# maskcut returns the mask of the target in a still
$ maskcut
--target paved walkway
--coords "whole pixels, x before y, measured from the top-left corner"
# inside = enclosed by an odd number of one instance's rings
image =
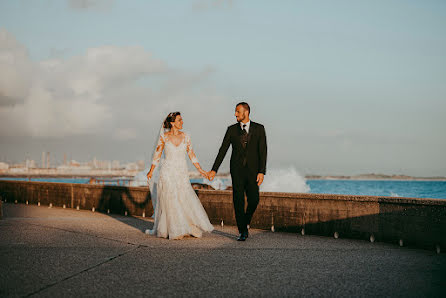
[[[216,230],[200,239],[167,240],[145,235],[142,231],[152,226],[151,220],[67,209],[8,204],[3,204],[4,219],[0,221],[0,297],[31,296],[57,297],[62,296],[204,296],[245,296],[394,296],[417,297],[446,295],[446,255],[434,252],[363,241],[252,230],[250,238],[245,242],[235,242],[236,230],[232,227],[215,226]]]

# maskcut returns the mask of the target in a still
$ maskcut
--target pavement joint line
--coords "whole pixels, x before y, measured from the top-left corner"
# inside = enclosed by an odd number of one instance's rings
[[[67,232],[89,236],[116,242],[132,245],[136,246],[140,246],[140,244],[124,241],[123,241],[116,239],[104,237],[88,233],[80,232],[66,229],[54,227],[52,226],[43,225],[32,223],[28,224],[31,225],[48,228],[59,230]]]
[[[108,259],[87,268],[64,278],[53,283],[48,284],[35,291],[24,296],[25,297],[29,297],[37,294],[64,281],[65,281],[81,274],[85,272],[89,271],[106,263],[110,262],[115,259],[122,256],[134,251],[140,247],[139,244],[138,246],[114,256],[108,258]]]

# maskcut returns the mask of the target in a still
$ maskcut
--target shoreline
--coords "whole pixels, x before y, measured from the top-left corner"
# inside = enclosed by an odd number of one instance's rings
[[[359,175],[351,176],[338,175],[340,176],[324,175],[306,175],[304,179],[311,180],[348,180],[367,181],[371,180],[376,181],[435,181],[446,181],[446,177],[440,177],[442,176],[434,177],[421,177],[402,175],[390,175],[368,174],[363,174]]]
[[[317,178],[311,177],[309,178],[305,177],[306,180],[322,180],[335,181],[340,180],[345,181],[349,180],[350,181],[446,181],[446,178],[410,178],[406,179],[400,178]]]
[[[98,175],[94,174],[90,175],[86,174],[27,174],[29,175],[23,174],[0,174],[0,178],[54,178],[67,178],[67,179],[71,178],[73,179],[78,178],[82,178],[86,179],[95,178],[133,178],[136,176],[128,175],[120,175],[116,174],[102,175]]]
[[[353,176],[328,176],[308,175],[304,177],[307,180],[340,180],[344,181],[348,180],[355,181],[446,181],[446,177],[420,177],[402,176],[398,175],[385,177],[379,176],[375,176],[377,177],[363,175]],[[82,178],[86,179],[93,178],[121,178],[130,179],[136,176],[128,175],[123,175],[118,173],[102,174],[99,175],[94,173],[90,174],[84,174],[86,173],[78,174],[23,174],[1,173],[0,178],[24,178],[28,179],[39,178],[63,178],[70,179]],[[215,178],[225,179],[229,179],[231,175],[227,174],[217,174]],[[201,175],[196,175],[192,172],[190,175],[191,179],[201,178]]]

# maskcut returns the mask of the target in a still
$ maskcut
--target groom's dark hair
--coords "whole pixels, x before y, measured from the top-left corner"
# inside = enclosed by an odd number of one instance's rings
[[[244,102],[241,102],[237,104],[236,107],[241,106],[239,105],[243,106],[244,109],[248,110],[248,114],[250,114],[250,107],[248,103]]]

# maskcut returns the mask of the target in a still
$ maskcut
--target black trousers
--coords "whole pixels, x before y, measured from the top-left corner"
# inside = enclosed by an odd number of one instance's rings
[[[256,181],[258,174],[252,175],[245,166],[236,173],[231,174],[233,190],[233,202],[236,220],[238,229],[240,233],[241,233],[247,230],[247,225],[249,225],[259,202],[259,187]],[[247,198],[247,206],[245,212],[245,193]]]

